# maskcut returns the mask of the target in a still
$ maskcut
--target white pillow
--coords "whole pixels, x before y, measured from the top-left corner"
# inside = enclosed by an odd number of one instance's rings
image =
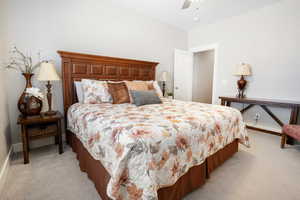
[[[147,81],[147,83],[152,84],[154,89],[155,89],[156,92],[159,97],[162,98],[163,96],[163,94],[161,90],[160,86],[159,86],[157,81]]]
[[[75,81],[75,85],[77,96],[77,98],[79,103],[83,103],[84,99],[83,92],[82,84],[81,81]]]
[[[158,94],[159,97],[163,97],[163,94],[161,89],[160,86],[159,86],[157,81],[152,81],[154,89],[155,89],[157,94]]]
[[[108,103],[108,102],[111,103],[112,102],[112,98],[109,92],[108,93],[108,89],[106,81],[102,81],[86,79],[83,79],[82,82],[83,95],[84,99],[83,102],[89,104]]]

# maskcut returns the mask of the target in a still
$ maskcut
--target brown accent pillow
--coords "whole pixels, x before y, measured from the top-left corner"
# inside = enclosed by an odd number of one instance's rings
[[[108,82],[107,84],[109,92],[111,95],[113,100],[113,104],[117,104],[130,103],[130,99],[128,89],[125,82],[121,82],[115,83]]]

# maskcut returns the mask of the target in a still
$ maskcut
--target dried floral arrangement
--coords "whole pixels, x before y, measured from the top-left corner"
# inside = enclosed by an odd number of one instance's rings
[[[33,64],[33,61],[31,56],[27,56],[22,52],[15,46],[14,46],[10,52],[11,56],[10,55],[10,60],[7,65],[6,63],[4,67],[4,68],[8,69],[12,69],[18,71],[22,73],[26,73],[31,74],[38,68],[40,67],[40,65],[42,62],[40,58],[40,52],[38,52],[38,62],[35,64]]]
[[[39,88],[31,87],[32,88],[27,88],[25,91],[25,93],[29,95],[29,96],[33,96],[40,99],[41,101],[44,97],[44,96],[40,90]]]

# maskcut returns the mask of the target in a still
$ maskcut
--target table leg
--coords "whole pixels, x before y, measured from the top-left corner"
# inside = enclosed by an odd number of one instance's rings
[[[24,164],[30,163],[29,162],[29,155],[28,148],[29,150],[28,143],[28,138],[27,134],[28,136],[27,131],[25,125],[23,125],[21,126],[22,134],[23,150]]]
[[[293,124],[297,124],[299,111],[299,107],[293,107],[291,113],[290,118],[290,122],[288,123]],[[293,145],[294,143],[294,139],[288,136],[287,139],[287,144]]]
[[[226,101],[223,99],[221,101],[221,105],[225,106]]]
[[[230,107],[231,106],[231,102],[227,101],[226,104],[227,107]]]
[[[29,135],[26,130],[25,128],[26,133],[27,145],[28,154],[30,151],[30,144]]]
[[[59,136],[55,136],[55,143],[56,145],[59,144]]]
[[[61,120],[59,120],[57,124],[58,132],[58,136],[59,150],[59,154],[62,154],[63,153],[63,149],[62,136],[61,124]]]

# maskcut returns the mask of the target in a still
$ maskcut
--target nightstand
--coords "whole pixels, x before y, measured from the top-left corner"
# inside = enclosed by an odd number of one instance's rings
[[[25,164],[29,163],[29,142],[32,140],[40,139],[42,138],[55,136],[55,143],[58,144],[59,150],[59,154],[63,154],[62,134],[61,125],[61,121],[63,117],[61,113],[57,112],[55,115],[51,116],[47,116],[42,113],[40,115],[24,117],[23,116],[19,116],[18,120],[18,124],[22,125],[21,126],[22,134],[23,149],[24,163]]]

